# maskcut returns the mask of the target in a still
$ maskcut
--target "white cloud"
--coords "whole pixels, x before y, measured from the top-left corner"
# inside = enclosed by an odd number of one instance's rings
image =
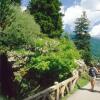
[[[100,3],[96,6],[96,10],[100,10]]]
[[[62,20],[63,20],[64,27],[67,27],[65,26],[66,24],[69,25],[73,32],[74,25],[74,21],[75,23],[76,18],[80,17],[80,15],[81,15],[83,10],[85,10],[87,14],[87,16],[89,19],[91,23],[91,28],[92,28],[91,32],[92,36],[100,35],[98,31],[99,31],[100,27],[98,28],[97,29],[96,23],[100,22],[100,10],[99,12],[100,6],[100,0],[81,0],[80,5],[75,5],[70,7],[65,10],[65,15]]]
[[[95,25],[90,32],[90,33],[92,37],[96,37],[100,38],[100,23],[99,25]]]
[[[80,3],[82,7],[87,9],[96,10],[98,7],[100,3],[100,0],[81,0],[81,3]]]
[[[65,16],[63,18],[63,24],[66,25],[66,24],[70,25],[73,30],[73,25],[76,18],[80,17],[83,10],[80,6],[73,6],[69,8],[65,11]],[[65,27],[65,26],[64,25],[64,27]]]
[[[100,22],[100,12],[98,11],[94,11],[87,9],[86,8],[87,16],[89,19],[91,23],[90,22],[91,26],[94,26],[99,20]]]

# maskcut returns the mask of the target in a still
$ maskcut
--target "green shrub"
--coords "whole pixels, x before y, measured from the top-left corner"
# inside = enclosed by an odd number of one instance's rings
[[[40,77],[41,75],[43,79],[44,77],[44,81],[51,78],[52,82],[56,80],[60,81],[69,77],[70,74],[71,76],[71,71],[77,67],[77,66],[74,61],[75,59],[79,59],[80,57],[80,56],[73,43],[68,40],[64,39],[56,40],[58,39],[52,39],[47,38],[43,39],[38,39],[36,42],[36,50],[34,55],[30,60],[28,67],[30,67],[30,68],[38,71],[39,74],[40,72]],[[44,75],[45,73],[45,77]]]
[[[11,24],[5,28],[4,32],[1,34],[0,35],[1,39],[2,37],[2,41],[0,41],[4,46],[6,43],[6,46],[11,46],[11,47],[15,46],[16,47],[24,45],[34,45],[34,41],[37,37],[41,35],[40,30],[40,28],[38,24],[36,24],[36,22],[34,20],[33,16],[32,16],[26,12],[22,12],[18,7],[13,7],[14,14],[13,12],[13,14],[15,18]],[[3,37],[2,35],[3,33]]]

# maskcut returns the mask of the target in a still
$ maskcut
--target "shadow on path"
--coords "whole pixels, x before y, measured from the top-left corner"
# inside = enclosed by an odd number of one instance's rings
[[[85,90],[96,93],[100,93],[100,91],[97,90],[91,91],[91,89],[81,87],[79,86],[81,85],[77,84],[78,89],[81,90]]]
[[[80,90],[85,90],[96,93],[100,93],[100,91],[96,90],[91,91],[90,89],[84,88],[80,88]]]

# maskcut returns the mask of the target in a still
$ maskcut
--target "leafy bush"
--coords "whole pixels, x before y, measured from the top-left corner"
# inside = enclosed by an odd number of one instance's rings
[[[3,43],[1,44],[6,44],[6,46],[13,46],[11,47],[15,46],[16,47],[22,45],[34,45],[34,41],[36,37],[37,38],[40,34],[41,35],[40,31],[40,27],[36,23],[34,20],[33,16],[30,15],[26,12],[21,12],[21,10],[17,7],[13,7],[14,13],[12,14],[16,17],[15,18],[11,24],[11,25],[6,27],[6,28],[2,34],[0,34],[1,39],[2,37],[2,41],[0,41],[1,42]],[[3,37],[2,35],[3,33]]]
[[[39,80],[41,80],[41,85],[43,81],[43,85],[47,86],[47,84],[51,84],[56,80],[60,81],[69,77],[70,74],[71,76],[71,71],[77,67],[77,66],[74,61],[75,59],[79,59],[80,56],[73,43],[68,40],[66,42],[66,39],[59,39],[61,40],[54,39],[56,40],[47,38],[43,39],[39,39],[37,40],[35,46],[36,44],[36,50],[34,56],[30,59],[28,67],[37,71],[39,75]],[[49,83],[50,82],[52,83]]]
[[[0,0],[0,31],[4,30],[7,25],[10,25],[11,21],[12,23],[13,17],[13,13],[12,15],[13,11],[11,3],[11,0]]]

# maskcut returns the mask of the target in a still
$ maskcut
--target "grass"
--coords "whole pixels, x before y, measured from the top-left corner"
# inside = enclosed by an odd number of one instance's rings
[[[68,94],[64,97],[63,96],[62,100],[66,100],[66,98],[67,98],[71,95],[81,87],[82,87],[88,84],[89,80],[89,77],[87,73],[83,73],[80,78],[77,82],[77,84],[75,86],[73,91]]]

